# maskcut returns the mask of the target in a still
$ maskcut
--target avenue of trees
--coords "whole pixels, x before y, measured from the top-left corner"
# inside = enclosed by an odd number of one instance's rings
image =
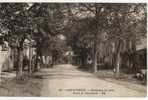
[[[126,57],[127,60],[124,63],[128,64],[129,68],[134,71],[139,66],[135,64],[139,61],[137,61],[135,51],[136,53],[136,46],[139,41],[143,38],[146,37],[146,5],[144,4],[78,4],[80,5],[75,5],[79,10],[78,9],[75,13],[75,17],[79,17],[80,18],[75,18],[76,25],[74,22],[72,26],[76,28],[73,31],[72,39],[70,43],[74,43],[72,45],[74,49],[80,56],[81,60],[81,64],[84,65],[88,55],[92,57],[92,67],[94,72],[98,71],[97,70],[97,64],[102,62],[103,61],[108,63],[114,67],[117,74],[119,74],[121,65],[123,63],[121,58]],[[84,17],[83,13],[85,13],[86,18],[81,18],[82,15]]]
[[[99,4],[99,3],[66,3],[61,4],[59,3],[0,3],[0,33],[4,35],[4,40],[8,42],[10,47],[16,49],[17,54],[17,75],[18,79],[22,77],[23,61],[23,46],[25,39],[27,39],[35,41],[34,47],[37,49],[37,56],[41,56],[41,48],[48,47],[53,55],[53,57],[57,59],[61,57],[56,56],[62,54],[67,47],[71,47],[77,57],[76,58],[81,66],[85,66],[88,58],[92,59],[92,63],[91,68],[93,72],[97,72],[98,64],[104,63],[109,63],[115,70],[118,76],[120,72],[120,68],[123,62],[123,56],[127,59],[125,63],[133,70],[136,70],[137,62],[135,51],[136,51],[136,46],[139,41],[146,36],[147,31],[146,30],[146,4],[118,4],[108,3],[110,4],[103,3]],[[61,45],[57,37],[57,36],[61,34],[65,36],[66,45]]]

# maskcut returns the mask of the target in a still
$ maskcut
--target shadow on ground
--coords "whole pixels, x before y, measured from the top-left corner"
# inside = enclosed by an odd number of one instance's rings
[[[2,79],[2,81],[0,83],[0,96],[20,96],[18,97],[23,96],[28,96],[26,97],[35,96],[40,96],[41,89],[43,84],[42,83],[43,80],[42,79],[38,79],[30,78],[26,76],[24,79],[25,80],[16,80],[16,78],[15,77],[7,78],[6,77]]]

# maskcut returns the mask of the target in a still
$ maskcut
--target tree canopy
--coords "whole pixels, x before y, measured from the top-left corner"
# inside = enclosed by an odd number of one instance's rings
[[[144,37],[146,37],[146,4],[134,3],[129,4],[125,3],[120,4],[116,3],[72,3],[29,3],[0,3],[0,32],[4,37],[4,39],[8,41],[11,47],[16,47],[20,50],[23,49],[23,43],[25,39],[35,40],[36,44],[36,47],[39,51],[41,47],[42,48],[47,47],[53,51],[59,52],[60,55],[66,48],[70,46],[75,53],[79,56],[84,64],[88,55],[92,57],[94,71],[98,70],[97,69],[97,62],[101,62],[101,59],[109,58],[110,62],[115,64],[116,69],[120,68],[122,56],[125,52],[129,55],[135,52],[137,43]],[[62,42],[58,37],[61,33],[66,39]],[[134,61],[130,62],[133,63]]]

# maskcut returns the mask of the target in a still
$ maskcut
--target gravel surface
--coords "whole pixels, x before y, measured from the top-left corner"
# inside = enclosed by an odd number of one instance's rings
[[[75,66],[66,64],[64,65],[57,65],[52,68],[44,68],[42,69],[38,72],[34,73],[32,77],[31,78],[27,78],[23,81],[19,81],[15,79],[15,75],[12,74],[14,73],[10,73],[10,76],[14,75],[12,76],[14,77],[8,77],[0,82],[0,96],[49,96],[53,97],[58,96],[122,96],[120,97],[127,96],[136,96],[141,97],[146,96],[146,86],[140,85],[141,84],[136,84],[136,85],[130,82],[124,82],[117,80],[105,78],[102,79],[95,75],[86,71],[79,70],[77,66]],[[8,73],[3,75],[9,76]]]

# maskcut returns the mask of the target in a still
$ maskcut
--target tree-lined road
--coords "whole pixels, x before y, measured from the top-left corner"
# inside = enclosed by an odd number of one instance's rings
[[[55,68],[46,69],[42,69],[40,73],[42,75],[37,74],[44,79],[43,83],[43,87],[41,92],[41,96],[145,96],[146,94],[146,92],[138,91],[134,89],[134,90],[122,85],[117,84],[106,81],[98,78],[92,74],[87,72],[83,71],[77,69],[77,66],[70,65],[66,64],[68,65],[57,65],[53,67]]]

